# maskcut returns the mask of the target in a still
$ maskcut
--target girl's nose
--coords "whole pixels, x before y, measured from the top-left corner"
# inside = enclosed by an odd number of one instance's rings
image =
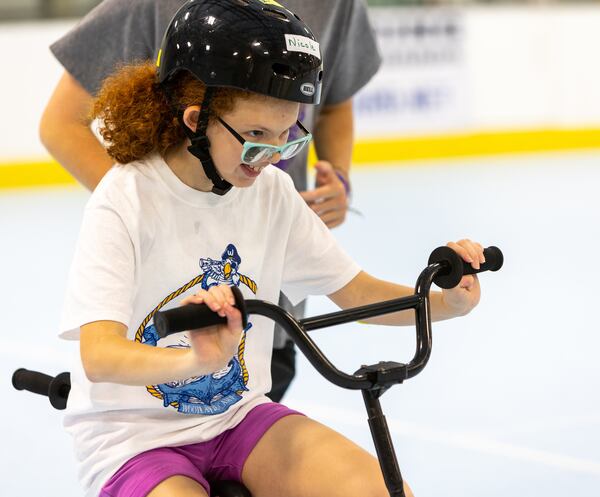
[[[281,153],[277,152],[272,156],[272,157],[270,161],[271,164],[275,164],[279,162],[281,159]]]

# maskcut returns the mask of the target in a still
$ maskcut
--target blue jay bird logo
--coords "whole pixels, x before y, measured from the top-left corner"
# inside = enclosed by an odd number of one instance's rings
[[[221,256],[221,260],[214,260],[210,258],[200,258],[200,267],[205,276],[201,283],[202,288],[206,290],[213,286],[221,284],[228,284],[232,286],[239,286],[240,277],[238,273],[238,269],[241,262],[241,259],[236,248],[233,244],[229,244]]]
[[[237,355],[233,357],[225,368],[207,375],[147,387],[148,392],[155,397],[162,399],[164,407],[174,407],[181,413],[211,415],[223,413],[232,405],[241,400],[243,392],[248,390],[246,386],[249,379],[244,357],[245,345],[247,333],[253,325],[249,323],[243,332]],[[233,286],[245,285],[255,294],[258,287],[253,280],[239,272],[241,258],[234,244],[228,244],[220,259],[200,258],[199,264],[202,271],[200,275],[166,299],[157,307],[153,313],[176,296],[182,294],[181,290],[186,290],[199,283],[204,290],[216,285],[225,284]],[[154,324],[148,324],[150,315],[140,328],[136,339],[147,345],[156,346],[160,340],[162,346],[169,348],[190,348],[188,336],[184,334],[171,335],[162,339],[158,336]]]
[[[201,287],[206,290],[213,286],[221,284],[226,284],[239,287],[242,282],[255,294],[257,289],[256,283],[246,276],[237,272],[241,263],[241,259],[236,248],[233,244],[229,244],[221,256],[221,260],[214,260],[210,258],[201,258],[199,264],[204,276],[201,283]]]

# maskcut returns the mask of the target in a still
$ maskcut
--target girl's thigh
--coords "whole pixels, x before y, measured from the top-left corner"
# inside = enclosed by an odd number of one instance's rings
[[[254,497],[389,497],[377,459],[363,449],[333,430],[307,417],[296,415],[290,415],[279,420],[267,431],[250,454],[243,467],[242,480]],[[409,489],[405,486],[407,497],[413,496]]]
[[[146,496],[148,497],[208,497],[208,494],[204,488],[204,487],[194,480],[185,476],[178,475],[167,478],[160,483]]]

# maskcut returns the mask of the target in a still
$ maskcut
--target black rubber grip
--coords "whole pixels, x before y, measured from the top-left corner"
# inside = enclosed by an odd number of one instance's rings
[[[491,246],[484,249],[485,263],[481,264],[479,270],[474,269],[472,265],[463,261],[463,275],[468,274],[474,274],[486,271],[498,271],[503,265],[504,259],[503,254],[499,248],[494,246]]]
[[[163,338],[169,334],[227,323],[227,319],[214,312],[205,304],[189,304],[184,306],[179,307],[165,311],[157,312],[154,316],[154,324],[159,337]],[[240,290],[236,287],[231,287],[235,298],[235,307],[239,309],[242,315],[242,322],[244,329],[247,325],[247,315],[244,298]]]
[[[13,387],[18,390],[26,390],[41,395],[47,396],[51,382],[54,378],[48,375],[38,372],[28,370],[24,368],[20,368],[13,373],[12,380]]]
[[[435,248],[429,258],[429,264],[438,263],[446,263],[447,269],[436,276],[434,283],[441,288],[448,289],[456,287],[460,282],[463,275],[480,273],[486,271],[497,271],[502,267],[504,259],[503,255],[500,249],[494,246],[484,249],[484,255],[486,262],[480,265],[480,270],[474,269],[471,264],[464,261],[454,250],[446,246]]]
[[[40,372],[28,370],[24,368],[20,368],[13,373],[12,380],[13,387],[18,390],[26,390],[41,395],[49,397],[49,400],[53,407],[60,410],[65,409],[71,385],[70,380],[70,374],[65,372],[53,377]]]

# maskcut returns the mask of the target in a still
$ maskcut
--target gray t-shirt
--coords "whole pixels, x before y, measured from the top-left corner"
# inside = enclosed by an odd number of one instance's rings
[[[96,94],[102,83],[121,64],[155,59],[167,25],[184,0],[105,0],[81,20],[79,24],[51,46],[51,51],[63,66],[91,95]],[[368,19],[364,0],[284,0],[283,4],[301,17],[312,30],[320,43],[323,59],[324,73],[321,106],[303,106],[301,110],[301,119],[311,131],[318,117],[320,107],[340,103],[350,98],[369,81],[379,68],[381,61],[373,31]],[[286,161],[281,161],[279,166],[291,175],[298,190],[306,190],[306,152]]]

